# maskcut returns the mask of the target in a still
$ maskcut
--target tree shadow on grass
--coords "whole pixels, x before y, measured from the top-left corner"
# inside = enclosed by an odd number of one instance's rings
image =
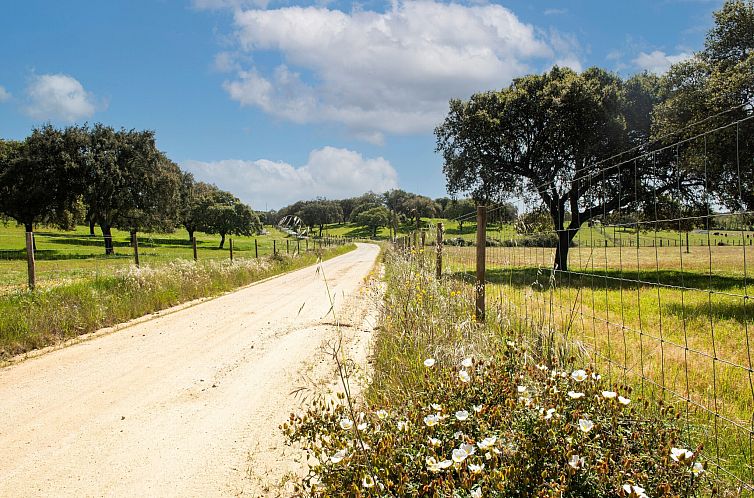
[[[74,254],[53,250],[38,250],[34,254],[37,261],[79,260],[94,259],[107,259],[130,258],[133,256],[126,254],[116,254],[112,255],[98,254]],[[25,261],[27,258],[26,249],[21,250],[0,250],[0,260],[21,260]]]

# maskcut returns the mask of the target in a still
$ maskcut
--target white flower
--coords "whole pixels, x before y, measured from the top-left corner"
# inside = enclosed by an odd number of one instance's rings
[[[568,464],[575,469],[583,468],[584,464],[584,458],[579,456],[578,454],[573,454],[570,458]]]
[[[347,451],[343,449],[338,451],[330,457],[330,461],[335,464],[336,464],[343,460],[347,455]]]
[[[547,371],[548,369],[549,368],[545,365],[543,364],[539,365],[539,364],[535,367],[538,369],[542,371]]]
[[[571,378],[577,382],[581,382],[587,379],[587,374],[585,373],[587,372],[582,369],[578,369],[580,370],[576,370],[571,373]]]
[[[480,413],[483,407],[482,405],[473,405],[472,407],[475,413]]]
[[[579,428],[582,432],[587,433],[592,430],[593,426],[594,428],[594,423],[590,420],[581,418],[578,422]]]
[[[626,405],[628,405],[631,401],[631,399],[623,397],[624,396],[618,396],[618,400],[621,404]]]
[[[548,420],[552,418],[556,411],[556,409],[555,408],[551,408],[549,409],[548,409],[544,417],[545,420]]]
[[[429,441],[430,445],[435,446],[435,447],[440,446],[441,442],[441,440],[436,438],[430,437],[429,436]]]
[[[466,357],[461,363],[461,365],[465,368],[471,368],[473,363],[472,358],[470,357]]]
[[[635,496],[639,498],[648,498],[645,492],[644,488],[636,485],[624,484],[622,489],[630,496]]]
[[[360,431],[364,431],[368,426],[368,424],[367,422],[363,422],[363,423],[357,425],[357,429]]]
[[[617,393],[612,391],[602,391],[602,396],[607,399],[612,399],[616,397],[617,395]]]
[[[488,437],[482,440],[481,442],[477,443],[477,445],[481,450],[485,450],[490,447],[494,445],[497,440],[497,438],[493,436],[492,437]]]
[[[513,347],[515,346],[515,342],[513,341],[507,340],[506,343],[509,347]]]
[[[698,476],[704,472],[704,467],[702,463],[700,462],[696,462],[691,466],[691,471],[693,474]]]
[[[366,488],[370,488],[374,486],[375,482],[372,476],[368,475],[365,475],[362,481],[362,485]]]
[[[436,425],[439,421],[439,416],[437,415],[429,415],[425,417],[424,418],[424,422],[428,427],[432,427]]]
[[[522,393],[526,392],[527,388],[528,387],[519,385],[518,387],[517,385],[517,391],[518,393]]]
[[[457,373],[459,378],[462,382],[467,383],[470,381],[470,377],[467,371],[465,370],[461,370]]]
[[[455,413],[455,415],[456,419],[460,421],[464,421],[468,419],[469,415],[469,412],[465,410],[460,410]]]
[[[693,457],[694,453],[684,448],[675,448],[674,446],[671,450],[671,458],[675,461],[681,461],[690,459]]]
[[[601,375],[600,375],[595,372],[594,371],[591,375],[592,379],[596,381],[599,381],[601,379]]]
[[[453,463],[453,461],[451,460],[444,460],[442,461],[437,463],[437,467],[440,469],[445,469],[450,467]]]
[[[469,455],[469,454],[465,449],[461,448],[457,448],[452,451],[452,460],[457,463],[460,463],[464,461]]]
[[[432,402],[431,407],[432,409],[438,411],[438,412],[442,410],[442,406],[441,404],[433,403]]]
[[[434,366],[436,362],[437,361],[433,358],[426,358],[423,363],[425,367],[430,368]]]
[[[481,472],[484,468],[485,467],[484,463],[478,465],[476,464],[469,464],[468,468],[472,473],[477,474]]]
[[[375,412],[377,416],[380,420],[384,420],[388,415],[387,411],[383,410],[379,410]]]
[[[492,458],[492,454],[490,452],[486,452],[485,455],[484,454],[486,460],[490,460]]]
[[[462,431],[456,431],[453,435],[455,439],[459,439],[460,438],[464,435]]]
[[[569,390],[567,394],[570,398],[577,399],[578,399],[585,396],[585,394],[580,392],[570,391]]]
[[[397,426],[398,430],[401,431],[406,431],[408,428],[408,422],[406,421],[398,421]]]
[[[470,493],[471,498],[482,498],[482,493],[481,488],[477,487],[471,490],[471,495]],[[483,463],[482,466],[483,468]]]
[[[464,450],[470,455],[475,453],[475,446],[472,444],[470,444],[463,443],[458,447]]]
[[[344,430],[350,430],[353,426],[353,421],[347,418],[343,418],[345,419],[341,419],[339,423],[340,427]]]

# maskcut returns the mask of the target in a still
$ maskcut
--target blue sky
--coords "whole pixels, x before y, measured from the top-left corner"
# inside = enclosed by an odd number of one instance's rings
[[[278,208],[297,199],[325,196],[334,198],[397,187],[435,197],[446,195],[441,159],[434,153],[433,129],[443,118],[449,98],[465,98],[475,91],[504,87],[513,77],[546,70],[555,63],[579,69],[597,65],[627,75],[644,70],[657,72],[699,50],[721,0],[632,0],[512,1],[455,3],[428,0],[300,3],[284,0],[23,0],[5,4],[0,27],[0,138],[20,139],[45,121],[61,126],[72,123],[101,122],[118,127],[156,130],[159,148],[198,178],[230,190],[257,209]]]

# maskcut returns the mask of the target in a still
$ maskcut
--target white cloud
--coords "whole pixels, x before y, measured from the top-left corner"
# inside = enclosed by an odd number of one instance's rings
[[[641,70],[645,70],[652,73],[661,74],[667,71],[671,65],[691,58],[692,54],[685,52],[681,52],[672,56],[660,50],[655,50],[650,53],[642,52],[634,59],[632,60],[633,64]]]
[[[91,117],[97,109],[94,96],[85,90],[79,81],[72,77],[64,74],[45,74],[33,77],[26,90],[29,101],[26,111],[30,117],[41,120],[52,119],[58,119],[69,122],[84,118]]]
[[[0,103],[4,102],[10,99],[11,95],[4,87],[0,85]]]
[[[380,142],[383,133],[404,133],[427,132],[437,125],[447,111],[448,99],[456,97],[464,98],[477,91],[504,87],[515,77],[559,61],[571,67],[581,68],[571,40],[553,33],[548,35],[521,21],[510,11],[499,5],[463,5],[425,0],[396,2],[385,12],[355,10],[349,13],[321,7],[289,7],[270,10],[235,10],[236,37],[241,51],[247,53],[262,51],[278,53],[284,61],[272,70],[264,71],[258,67],[239,70],[223,85],[229,96],[244,106],[253,106],[279,118],[300,123],[333,122],[345,125],[356,135]]]
[[[310,152],[306,165],[296,167],[284,162],[276,162],[265,159],[251,161],[241,160],[223,160],[211,162],[188,161],[181,165],[199,180],[216,184],[220,188],[231,191],[256,209],[278,208],[301,199],[311,199],[317,197],[340,198],[358,195],[370,190],[382,192],[398,186],[398,175],[390,163],[382,157],[372,159],[364,158],[359,152],[327,146]]]

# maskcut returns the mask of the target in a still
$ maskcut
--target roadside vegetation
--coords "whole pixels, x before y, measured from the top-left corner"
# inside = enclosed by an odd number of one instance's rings
[[[342,398],[316,402],[308,412],[291,418],[283,427],[291,442],[302,445],[309,455],[310,472],[300,485],[305,493],[314,496],[502,496],[509,497],[695,496],[710,493],[703,449],[692,447],[671,406],[647,404],[631,386],[607,377],[571,342],[552,343],[541,327],[522,326],[509,319],[504,308],[492,306],[487,312],[494,318],[481,325],[474,320],[472,287],[457,278],[436,279],[431,262],[416,254],[407,259],[390,251],[386,256],[386,285],[385,304],[374,347],[372,381],[362,403]]]
[[[190,300],[217,295],[268,277],[316,263],[319,258],[328,259],[355,249],[353,243],[321,251],[289,255],[282,253],[257,258],[198,260],[177,259],[160,265],[124,266],[94,277],[81,279],[34,292],[16,291],[0,296],[0,360],[35,349],[55,344],[70,338],[158,311]]]

